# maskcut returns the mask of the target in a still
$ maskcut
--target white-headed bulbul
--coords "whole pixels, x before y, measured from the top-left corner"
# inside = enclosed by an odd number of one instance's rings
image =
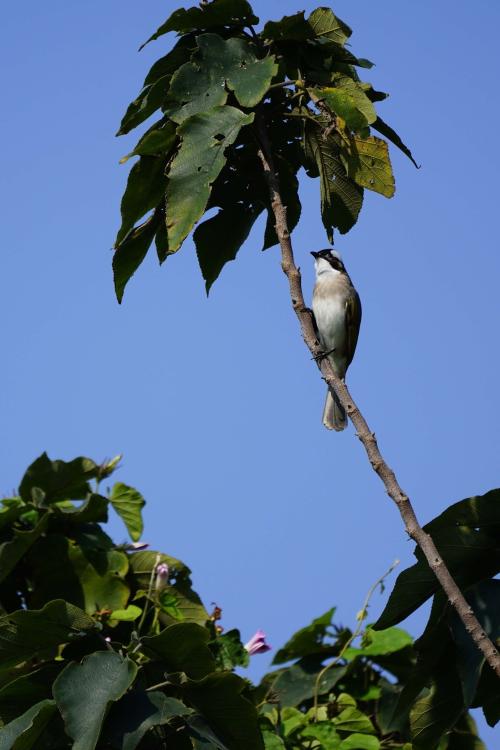
[[[348,368],[353,358],[358,338],[362,312],[360,298],[347,273],[340,254],[336,250],[327,249],[311,253],[315,259],[316,282],[314,287],[312,307],[318,331],[320,342],[337,376],[344,380]],[[332,389],[328,389],[323,415],[323,423],[326,428],[341,431],[347,427],[347,419],[345,411]]]

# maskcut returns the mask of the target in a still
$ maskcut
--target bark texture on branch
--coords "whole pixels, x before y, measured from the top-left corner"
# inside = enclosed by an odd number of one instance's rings
[[[275,171],[269,141],[264,124],[261,120],[258,124],[259,154],[268,188],[275,221],[275,227],[281,250],[282,268],[288,279],[292,305],[299,321],[303,338],[317,364],[326,383],[332,387],[353,424],[364,447],[371,465],[382,481],[390,497],[395,503],[401,515],[407,532],[420,548],[446,595],[449,602],[455,609],[466,629],[496,674],[500,678],[500,655],[477,619],[472,609],[449,572],[432,539],[420,526],[409,498],[401,488],[392,469],[388,466],[379,450],[377,441],[344,382],[337,377],[328,359],[321,356],[323,352],[315,331],[312,312],[305,304],[302,289],[300,272],[295,263],[285,207],[281,198],[279,184]]]

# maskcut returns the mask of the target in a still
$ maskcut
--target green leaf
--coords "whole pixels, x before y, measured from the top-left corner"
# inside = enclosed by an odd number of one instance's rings
[[[321,214],[329,242],[333,241],[333,228],[337,227],[342,234],[347,233],[356,223],[363,201],[363,189],[356,184],[348,177],[340,155],[340,148],[335,138],[331,135],[325,138],[321,128],[310,121],[306,121],[305,125],[304,144],[305,155],[308,163],[308,173],[312,176],[320,176]]]
[[[7,577],[30,548],[45,531],[47,527],[49,519],[49,514],[45,513],[36,526],[29,531],[25,531],[14,529],[13,538],[9,541],[0,544],[0,583]]]
[[[343,118],[350,129],[354,131],[363,130],[378,118],[373,105],[361,88],[352,78],[338,74],[334,80],[335,87],[323,87],[308,90],[314,101],[323,101],[333,113]]]
[[[0,509],[0,529],[6,526],[10,526],[14,522],[26,511],[26,507],[21,498],[9,498],[2,501],[8,500],[9,504]]]
[[[121,203],[122,224],[116,238],[115,248],[121,244],[136,222],[151,210],[160,204],[165,195],[166,183],[165,169],[167,161],[162,157],[144,156],[131,168],[126,187]]]
[[[331,722],[317,722],[317,723],[309,725],[302,730],[301,737],[308,737],[313,738],[319,741],[320,745],[323,750],[338,750],[341,746],[341,738],[340,736]]]
[[[248,683],[233,673],[220,672],[209,675],[200,681],[187,680],[182,686],[183,692],[189,702],[199,710],[208,721],[210,726],[228,747],[240,750],[264,750],[262,738],[258,725],[257,711],[249,696]]]
[[[476,723],[469,713],[462,715],[448,737],[448,743],[445,750],[488,750],[478,736]]]
[[[101,522],[106,523],[108,519],[108,499],[100,495],[92,493],[88,497],[78,508],[71,503],[63,506],[58,504],[55,509],[59,515],[69,522],[82,524],[85,523],[96,523]]]
[[[159,563],[166,563],[169,567],[170,576],[169,581],[175,580],[174,584],[166,587],[165,592],[175,595],[178,609],[181,613],[184,621],[205,625],[209,616],[198,595],[192,588],[189,568],[179,560],[162,554],[159,559]],[[152,570],[156,563],[157,553],[153,551],[145,551],[129,555],[130,570],[136,579],[137,588],[147,590],[149,585]],[[177,618],[162,614],[160,618],[164,624],[174,624]]]
[[[261,38],[275,41],[304,41],[308,39],[314,39],[315,34],[311,26],[304,18],[304,11],[302,11],[290,16],[284,16],[279,22],[270,21],[266,23],[261,33]]]
[[[290,660],[314,654],[320,654],[326,650],[330,650],[331,646],[325,646],[324,641],[332,622],[335,608],[331,608],[321,616],[313,620],[311,624],[297,631],[285,645],[283,648],[278,651],[273,660],[272,664],[280,664]]]
[[[190,736],[194,739],[194,746],[196,750],[229,750],[212,729],[205,719],[199,714],[194,713],[185,720],[188,724]]]
[[[0,750],[28,750],[36,745],[37,741],[54,714],[55,708],[55,701],[47,699],[36,704],[26,711],[24,714],[3,727],[0,731]]]
[[[52,697],[52,683],[62,667],[62,662],[51,662],[40,668],[17,677],[3,685],[0,689],[0,716],[2,721],[6,723],[12,721],[30,708],[36,703]],[[13,676],[17,673],[13,671]]]
[[[213,0],[209,3],[204,4],[200,7],[182,8],[175,11],[142,46],[141,49],[148,43],[171,31],[176,31],[182,34],[199,29],[208,29],[220,26],[233,26],[240,27],[258,24],[259,20],[254,14],[250,5],[246,0]]]
[[[495,576],[500,570],[500,550],[497,542],[500,531],[500,490],[496,489],[481,496],[475,496],[452,505],[423,528],[432,537],[450,572],[463,590],[481,580]],[[417,564],[403,571],[398,577],[383,613],[373,627],[378,631],[398,623],[409,615],[438,590],[439,584],[419,549],[415,548],[414,553],[418,560]]]
[[[144,88],[167,75],[171,75],[186,62],[190,59],[192,53],[195,46],[195,39],[194,34],[188,33],[180,38],[170,51],[154,63],[150,69],[144,81]]]
[[[161,156],[168,157],[173,150],[177,142],[175,124],[170,121],[166,122],[162,119],[148,130],[140,139],[132,151],[120,160],[120,163],[124,163],[133,156]]]
[[[167,189],[167,229],[170,254],[176,252],[193,227],[203,214],[211,191],[211,185],[217,177],[225,163],[225,149],[234,142],[241,128],[253,121],[253,113],[246,115],[238,109],[228,106],[220,106],[210,111],[189,117],[178,129],[183,142],[170,168]]]
[[[281,705],[286,706],[298,706],[313,697],[317,688],[319,696],[329,692],[344,676],[347,668],[343,666],[333,666],[324,673],[317,684],[318,673],[323,669],[321,662],[316,658],[305,658],[290,667],[266,676],[266,683],[279,698]]]
[[[393,196],[395,191],[395,183],[386,142],[374,136],[363,138],[355,136],[351,139],[351,146],[347,162],[347,172],[349,177],[362,187],[375,191],[389,198]]]
[[[131,277],[143,261],[157,231],[162,218],[162,213],[156,212],[141,225],[130,232],[130,233],[115,251],[113,258],[114,286],[118,302],[121,303],[125,287]]]
[[[19,494],[25,502],[31,502],[33,498],[33,490],[40,489],[44,492],[43,501],[45,505],[67,499],[84,499],[90,490],[88,481],[98,475],[99,467],[95,462],[87,458],[80,457],[68,462],[60,460],[51,461],[45,452],[29,466],[19,486]]]
[[[339,750],[379,750],[380,746],[380,742],[377,737],[355,733],[354,733],[342,741],[339,746]]]
[[[262,210],[262,207],[252,207],[241,204],[235,204],[227,209],[222,209],[213,217],[205,221],[197,227],[193,235],[200,267],[205,283],[207,294],[226,263],[234,260],[238,251],[247,238],[256,219]]]
[[[374,734],[375,730],[372,723],[368,717],[357,708],[352,706],[348,706],[336,717],[332,720],[337,730],[345,732],[353,732],[367,734]]]
[[[4,669],[29,659],[33,659],[56,648],[61,644],[83,637],[95,628],[95,622],[82,610],[62,600],[56,600],[49,603],[40,610],[21,610],[13,612],[0,618],[0,663]]]
[[[197,37],[198,48],[191,62],[185,63],[172,77],[168,100],[177,103],[166,109],[166,113],[176,122],[181,123],[194,114],[206,112],[214,107],[225,104],[228,96],[226,88],[233,91],[240,105],[244,107],[254,107],[262,98],[268,89],[272,79],[277,72],[274,56],[268,56],[263,59],[258,59],[249,43],[242,39],[232,38],[226,40],[215,34],[204,34]]]
[[[110,616],[110,620],[111,622],[115,621],[132,622],[138,619],[142,613],[142,609],[134,605],[129,605],[124,609],[120,609],[114,610]]]
[[[211,647],[215,654],[220,669],[225,670],[231,670],[235,667],[240,666],[246,667],[249,663],[249,655],[241,641],[239,630],[233,629],[223,634],[218,636],[210,644]]]
[[[131,685],[137,673],[137,667],[135,663],[113,652],[104,651],[94,653],[84,659],[82,664],[70,663],[56,679],[53,689],[54,698],[63,717],[67,734],[74,740],[73,750],[95,750],[101,729],[109,704],[121,698]]]
[[[411,710],[410,717],[412,740],[412,746],[414,750],[433,750],[438,744],[442,736],[447,732],[451,730],[464,710],[463,701],[460,684],[452,664],[447,664],[447,669],[438,673],[429,693],[418,700]]]
[[[283,740],[273,731],[266,727],[262,727],[261,730],[264,743],[265,750],[287,750]]]
[[[410,159],[417,169],[421,168],[416,162],[409,148],[404,143],[396,132],[386,123],[378,116],[371,126],[379,132],[395,145]]]
[[[80,582],[84,598],[84,608],[89,615],[104,609],[115,610],[125,609],[131,592],[124,580],[128,570],[128,560],[126,554],[118,550],[109,550],[99,554],[93,560],[88,551],[72,544],[68,549],[70,563]]]
[[[179,700],[165,696],[162,692],[152,691],[148,692],[135,690],[126,694],[117,702],[113,705],[105,724],[104,736],[114,747],[118,747],[122,750],[135,750],[146,733],[154,727],[168,724],[174,717],[189,715],[192,711]]]
[[[138,541],[143,533],[142,507],[146,504],[143,497],[136,489],[119,482],[113,486],[109,499],[114,509],[124,522],[126,526],[130,536],[133,541]]]
[[[381,631],[376,631],[368,627],[364,634],[362,648],[348,648],[344,654],[345,658],[355,658],[356,656],[369,657],[375,657],[395,653],[413,644],[413,639],[407,632],[399,628],[391,628]]]
[[[123,118],[119,129],[116,135],[119,136],[126,134],[147,119],[157,110],[161,107],[167,95],[171,76],[165,75],[153,83],[146,85],[135,100],[130,104]]]
[[[352,30],[345,23],[335,16],[331,9],[325,7],[321,7],[314,10],[308,18],[308,23],[311,27],[316,37],[337,43],[343,46],[352,33]]]
[[[142,649],[145,654],[156,660],[160,660],[166,667],[167,672],[184,672],[193,679],[200,679],[216,669],[216,664],[213,656],[207,644],[210,639],[210,635],[207,629],[195,623],[182,622],[171,625],[162,630],[159,635],[142,638]]]
[[[465,705],[470,707],[475,696],[483,666],[485,662],[484,656],[473,641],[456,612],[452,613],[451,620],[452,635],[457,647],[457,668],[461,680]],[[482,627],[492,642],[496,643],[500,636],[500,580],[493,579],[481,582],[471,589],[467,590],[466,597]],[[500,694],[500,683],[496,691]]]

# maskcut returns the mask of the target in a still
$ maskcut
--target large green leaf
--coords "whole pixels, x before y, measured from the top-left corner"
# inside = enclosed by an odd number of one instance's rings
[[[331,9],[324,7],[319,7],[312,12],[308,19],[308,22],[312,29],[316,37],[343,45],[351,35],[352,32],[348,25],[335,16]]]
[[[495,489],[482,496],[475,496],[454,504],[423,528],[433,539],[449,570],[457,582],[463,589],[481,580],[495,576],[500,570],[500,548],[498,541],[500,534],[500,490]],[[410,614],[439,589],[439,584],[418,546],[413,551],[418,560],[417,564],[403,571],[398,577],[382,615],[373,627],[379,631],[398,623]]]
[[[475,696],[485,659],[483,655],[471,638],[457,614],[453,613],[451,620],[452,633],[457,649],[457,668],[461,680],[465,705],[470,707]],[[492,641],[497,643],[500,638],[500,580],[493,579],[481,582],[467,592],[467,599],[482,627]],[[500,699],[500,680],[496,692]]]
[[[393,196],[395,191],[395,183],[388,151],[388,146],[386,142],[374,136],[363,138],[354,136],[351,140],[347,162],[347,172],[349,177],[362,187],[375,191],[389,198]]]
[[[59,506],[55,506],[54,510],[67,521],[80,524],[87,523],[97,523],[99,522],[106,523],[108,519],[108,513],[107,513],[109,502],[107,498],[92,492],[87,498],[84,503],[77,507],[71,503]]]
[[[183,692],[190,703],[201,712],[217,735],[228,748],[240,750],[264,750],[262,738],[258,725],[256,709],[249,697],[248,683],[234,673],[219,672],[209,675],[200,681],[186,680],[182,686]]]
[[[153,83],[145,86],[138,96],[129,106],[123,118],[119,129],[116,135],[118,136],[126,134],[144,121],[160,108],[166,98],[171,76],[165,75]]]
[[[362,646],[359,648],[351,647],[345,651],[344,656],[348,659],[358,656],[368,658],[382,656],[394,653],[413,645],[413,639],[407,632],[399,628],[394,627],[386,630],[378,631],[367,628],[364,634]]]
[[[254,207],[237,203],[221,210],[213,217],[205,221],[197,227],[193,235],[200,267],[205,283],[207,294],[226,263],[235,260],[238,251],[247,238],[256,219],[261,212],[263,207]]]
[[[209,616],[198,595],[192,588],[189,569],[183,562],[163,554],[159,556],[159,563],[166,563],[169,568],[169,584],[163,591],[176,597],[176,606],[181,615],[183,621],[196,623],[204,626]],[[129,556],[130,568],[137,582],[137,588],[147,590],[151,576],[152,570],[155,566],[158,552],[144,551]],[[165,625],[173,624],[177,621],[167,614],[161,613],[160,618]]]
[[[191,62],[184,64],[172,78],[169,93],[169,101],[177,102],[165,110],[175,122],[181,123],[190,116],[227,103],[228,90],[233,91],[240,105],[244,107],[254,107],[263,97],[278,69],[273,56],[258,59],[251,45],[244,40],[237,38],[224,39],[216,34],[202,34],[197,39],[198,49]]]
[[[113,261],[114,283],[117,300],[121,303],[126,284],[143,261],[158,229],[159,225],[162,220],[162,212],[155,212],[152,216],[145,221],[142,225],[132,230],[116,250],[113,256]]]
[[[377,119],[375,108],[358,83],[348,76],[339,75],[334,78],[334,86],[311,89],[309,91],[315,101],[320,100],[324,102],[332,112],[344,119],[348,127],[355,132],[365,129]]]
[[[82,610],[62,600],[56,600],[49,603],[40,610],[21,610],[11,613],[0,618],[0,663],[3,669],[43,654],[56,648],[60,645],[82,637],[95,628],[95,622]]]
[[[120,163],[124,163],[134,156],[160,156],[169,157],[177,142],[176,133],[176,127],[174,123],[163,118],[146,131],[146,132],[140,139],[132,151],[120,160]]]
[[[49,513],[45,513],[41,518],[33,529],[27,531],[14,529],[13,538],[6,542],[0,544],[0,581],[4,580],[34,543],[45,531],[47,527],[49,519]]]
[[[381,747],[379,739],[373,736],[354,733],[342,741],[339,746],[339,750],[377,750]]]
[[[314,31],[310,24],[304,19],[304,10],[290,16],[285,16],[278,22],[270,21],[266,23],[261,33],[262,38],[276,41],[303,41],[309,39],[313,39],[315,35]]]
[[[34,705],[23,714],[5,726],[0,731],[0,750],[30,750],[30,748],[35,747],[41,734],[54,714],[56,708],[54,700],[46,699]]]
[[[96,746],[104,719],[111,703],[120,699],[131,685],[137,672],[136,663],[113,652],[105,651],[94,653],[84,659],[82,664],[70,663],[56,679],[53,689],[54,698],[63,717],[67,734],[74,740],[73,750],[93,750]]]
[[[130,171],[126,188],[121,203],[122,224],[116,237],[115,248],[121,244],[136,222],[152,209],[157,207],[164,197],[166,186],[166,178],[165,173],[166,161],[163,157],[147,156],[142,156]]]
[[[442,736],[454,726],[464,709],[460,683],[452,664],[446,669],[437,674],[429,692],[417,701],[411,710],[410,714],[412,738],[412,746],[414,750],[432,750],[436,748]]]
[[[17,677],[1,686],[0,691],[0,720],[5,723],[12,721],[26,711],[36,703],[52,697],[52,683],[63,666],[62,662],[50,662],[40,668]],[[12,676],[17,674],[13,669]]]
[[[187,708],[180,700],[165,696],[162,692],[153,691],[149,692],[134,690],[126,694],[112,706],[103,731],[106,740],[110,741],[113,747],[118,747],[122,750],[135,750],[146,733],[154,727],[164,725],[177,716],[185,716],[191,713],[192,709]]]
[[[36,491],[37,488],[43,491],[43,501],[44,505],[67,499],[84,499],[89,491],[88,480],[94,478],[98,475],[99,467],[95,462],[88,458],[80,457],[68,462],[60,460],[51,461],[45,452],[44,453],[29,466],[19,486],[19,493],[25,502],[29,502],[34,499],[39,500],[39,495]],[[33,498],[33,490],[35,490],[35,498]]]
[[[341,745],[341,738],[334,726],[331,722],[322,722],[322,721],[306,726],[301,732],[301,737],[310,738],[318,741],[322,750],[338,750]]]
[[[325,137],[320,126],[306,120],[304,136],[304,149],[310,176],[320,176],[321,214],[329,241],[333,242],[333,228],[336,227],[343,234],[349,231],[356,222],[363,202],[363,189],[355,183],[348,177],[340,155],[340,147],[332,135]]]
[[[212,0],[212,2],[186,9],[182,8],[175,11],[142,46],[171,31],[176,31],[182,34],[199,29],[208,29],[220,26],[234,26],[239,27],[258,24],[259,19],[254,14],[250,5],[246,0]]]
[[[123,520],[133,541],[139,540],[142,534],[143,530],[142,509],[145,504],[143,496],[135,489],[122,483],[118,482],[113,487],[109,499],[114,509]]]
[[[97,554],[72,544],[68,549],[70,563],[81,584],[84,600],[84,609],[89,615],[104,609],[115,610],[125,609],[131,591],[124,580],[128,570],[128,560],[126,554],[118,550],[111,550]]]
[[[219,106],[209,111],[192,116],[183,122],[179,129],[182,145],[171,165],[167,189],[167,213],[168,253],[176,252],[193,227],[203,214],[211,191],[211,185],[217,177],[225,163],[225,149],[235,141],[241,128],[253,121],[253,114],[245,114],[236,108],[228,106]]]
[[[331,608],[321,616],[313,620],[311,624],[297,631],[277,653],[273,660],[272,664],[280,664],[290,660],[312,655],[320,654],[331,650],[331,646],[324,645],[324,640],[331,626],[335,608]]]
[[[142,639],[144,653],[154,659],[164,663],[168,672],[184,672],[193,679],[199,679],[214,671],[216,667],[215,660],[207,644],[210,639],[210,634],[206,628],[192,622],[181,622],[169,626],[162,630],[158,635]]]
[[[231,670],[235,667],[242,666],[246,667],[249,663],[250,657],[241,640],[240,633],[236,628],[217,636],[215,640],[211,641],[210,646],[216,657],[218,667],[224,670]]]
[[[318,674],[323,668],[323,664],[316,659],[305,658],[288,668],[281,670],[274,675],[270,673],[266,678],[266,683],[273,694],[277,695],[282,706],[299,706],[305,701],[311,699],[317,691],[319,695],[325,695],[345,676],[347,667],[343,666],[333,666],[324,672],[318,683]]]

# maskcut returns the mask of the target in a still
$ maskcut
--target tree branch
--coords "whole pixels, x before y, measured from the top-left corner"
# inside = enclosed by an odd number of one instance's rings
[[[447,596],[449,602],[455,609],[466,629],[496,674],[500,677],[500,655],[475,616],[473,611],[450,574],[432,539],[420,526],[409,498],[401,488],[394,473],[381,454],[375,437],[343,381],[337,377],[328,359],[321,356],[323,352],[314,328],[312,311],[305,305],[301,283],[301,274],[295,263],[285,207],[281,198],[279,184],[274,167],[271,149],[264,122],[260,119],[257,124],[260,145],[259,154],[268,188],[275,221],[275,227],[281,250],[282,268],[288,279],[292,305],[300,324],[302,336],[318,366],[327,385],[333,389],[357,431],[357,437],[361,440],[371,465],[382,481],[390,497],[395,503],[403,520],[407,532],[422,550],[429,565]]]

